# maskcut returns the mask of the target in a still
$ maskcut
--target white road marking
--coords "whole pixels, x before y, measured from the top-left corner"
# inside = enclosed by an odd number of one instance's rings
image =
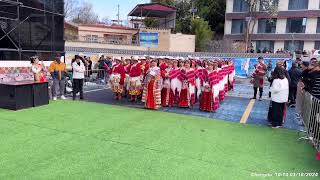
[[[84,91],[84,93],[88,93],[100,91],[111,89],[109,86],[108,88],[98,89],[91,90],[87,91]]]

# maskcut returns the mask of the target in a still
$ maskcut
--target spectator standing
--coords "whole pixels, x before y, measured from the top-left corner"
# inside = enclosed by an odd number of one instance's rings
[[[57,100],[57,96],[60,95],[61,99],[66,99],[65,96],[65,88],[67,72],[65,63],[61,62],[61,61],[60,57],[56,57],[54,61],[51,64],[49,68],[49,71],[53,79],[53,85],[54,89],[53,94],[53,100]]]
[[[318,61],[317,64],[313,66],[315,67],[310,71],[309,75],[310,75],[311,82],[310,80],[310,85],[309,89],[311,94],[315,97],[319,99],[320,99],[320,65]]]
[[[282,68],[276,67],[273,73],[273,80],[272,85],[270,89],[271,93],[271,106],[269,109],[269,121],[271,121],[272,128],[278,128],[282,127],[286,114],[286,103],[288,99],[289,91],[289,84],[288,80],[285,76],[284,71]]]
[[[104,55],[103,55],[99,58],[98,63],[98,78],[103,79],[104,79],[105,75],[104,65],[105,59]]]
[[[77,99],[76,98],[76,95],[79,91],[80,93],[80,99],[82,100],[84,99],[83,94],[83,87],[85,72],[86,71],[84,61],[80,56],[76,55],[75,58],[74,62],[72,63],[73,75],[73,100]]]
[[[304,61],[302,67],[304,69],[302,73],[302,83],[303,83],[302,85],[303,89],[309,92],[310,92],[310,89],[312,78],[310,73],[317,64],[317,60],[316,58],[312,58],[310,61],[311,63],[307,68],[305,67],[306,63]]]
[[[259,101],[262,101],[263,90],[264,84],[264,77],[266,74],[267,68],[265,64],[263,63],[263,59],[264,58],[260,57],[258,59],[258,64],[257,64],[254,72],[252,76],[253,78],[252,82],[254,87],[254,95],[252,99],[256,99],[257,93],[259,88]]]
[[[289,91],[289,104],[290,106],[294,106],[296,102],[297,88],[299,80],[300,82],[302,72],[300,71],[302,70],[298,69],[298,65],[297,63],[293,63],[291,68],[288,73],[289,73],[290,78]]]
[[[92,64],[93,64],[90,57],[87,58],[88,68],[88,76],[90,77],[92,74]]]

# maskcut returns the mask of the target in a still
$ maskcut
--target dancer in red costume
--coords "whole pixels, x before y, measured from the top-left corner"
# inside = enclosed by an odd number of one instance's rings
[[[132,58],[128,57],[124,59],[126,60],[125,61],[123,65],[124,65],[125,74],[124,89],[124,97],[127,97],[128,95],[129,87],[130,83],[128,82],[130,82],[130,78],[129,74],[131,66],[131,59]]]
[[[219,100],[220,102],[224,101],[225,97],[225,79],[226,81],[225,74],[225,70],[224,63],[223,61],[219,61],[218,76],[219,74]]]
[[[228,69],[229,67],[228,74],[229,90],[233,90],[234,89],[235,79],[235,68],[233,63],[230,59],[230,61],[228,61]]]
[[[216,65],[212,62],[210,62],[207,64],[208,66],[205,72],[205,80],[202,87],[202,93],[200,105],[200,110],[210,112],[215,111],[218,109],[219,105],[219,99],[217,95],[215,97],[215,93],[217,93],[218,95],[219,92],[217,88],[218,82],[218,75],[216,70],[215,69]]]
[[[111,68],[108,72],[110,75],[110,80],[111,88],[115,95],[115,99],[119,100],[122,98],[122,94],[124,90],[125,72],[124,66],[122,64],[121,58],[117,58],[116,56],[115,60],[116,64],[113,65],[112,70]]]
[[[142,90],[141,83],[141,78],[142,70],[138,60],[138,57],[134,57],[132,61],[133,61],[133,63],[130,68],[129,74],[130,78],[129,83],[129,93],[131,96],[131,100],[132,102],[136,102],[139,95],[141,95]]]
[[[197,61],[196,76],[196,89],[197,97],[196,95],[197,100],[200,100],[200,97],[202,90],[203,85],[205,80],[206,70],[206,69],[201,66],[201,61],[199,60]]]
[[[170,82],[170,89],[169,102],[169,106],[173,106],[173,105],[178,103],[178,101],[180,94],[182,86],[182,84],[179,78],[181,73],[180,68],[178,66],[178,60],[173,60],[172,65],[172,67],[169,73],[169,77],[171,81]]]
[[[181,70],[181,74],[180,79],[182,83],[182,89],[180,95],[179,103],[179,107],[187,108],[189,107],[193,107],[193,106],[195,102],[195,73],[194,69],[191,68],[191,63],[190,61],[186,61],[184,64],[184,66]]]
[[[145,108],[150,109],[157,109],[161,107],[161,87],[162,85],[161,72],[159,67],[157,67],[157,63],[154,59],[151,63],[151,65],[146,75],[144,88],[143,92],[142,101],[143,102],[145,103]]]
[[[168,61],[167,66],[167,68],[163,70],[161,70],[161,76],[163,80],[163,87],[161,93],[161,103],[163,107],[168,107],[169,105],[170,97],[171,85],[170,72],[172,68],[172,63]]]

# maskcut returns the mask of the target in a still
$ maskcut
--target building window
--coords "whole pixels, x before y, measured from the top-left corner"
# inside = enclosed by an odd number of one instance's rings
[[[308,9],[308,4],[309,0],[289,0],[289,4],[288,9],[291,10],[295,10]]]
[[[285,41],[284,48],[284,49],[292,52],[297,50],[302,51],[303,51],[304,45],[304,41]]]
[[[305,33],[306,26],[307,20],[307,18],[290,18],[292,19],[287,19],[287,22],[286,33]]]
[[[274,41],[256,41],[256,46],[257,52],[264,52],[262,53],[271,52],[269,51],[273,52],[274,50]]]
[[[276,29],[276,27],[277,19],[259,19],[258,22],[258,33],[275,33]]]
[[[320,33],[320,18],[318,16],[317,25],[316,33]]]
[[[137,29],[139,28],[139,24],[138,23],[134,23],[134,28]]]
[[[269,7],[278,7],[279,1],[280,0],[270,0],[269,2],[267,1],[260,1],[259,10],[262,11],[268,11]]]
[[[232,20],[232,25],[231,34],[241,34],[245,32],[246,26],[246,21],[244,20]]]
[[[96,35],[88,35],[86,36],[85,37],[86,41],[89,42],[94,42],[94,43],[98,42],[98,36]]]
[[[244,0],[234,0],[233,7],[233,12],[247,12],[249,10],[249,6],[247,2]]]
[[[314,49],[316,50],[320,50],[320,41],[315,41],[315,45]]]

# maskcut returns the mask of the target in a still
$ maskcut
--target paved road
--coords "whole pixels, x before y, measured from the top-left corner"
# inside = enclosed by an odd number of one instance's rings
[[[236,122],[240,122],[240,120],[244,113],[249,103],[252,96],[253,91],[251,86],[247,84],[243,84],[239,83],[241,84],[236,84],[234,91],[229,93],[225,101],[221,105],[218,111],[214,113],[210,113],[204,112],[199,111],[198,104],[192,109],[184,109],[175,107],[167,108],[161,108],[160,111],[183,114],[188,114],[192,115],[205,117],[213,119],[217,119]],[[86,101],[93,102],[123,106],[135,108],[144,108],[142,103],[132,103],[125,99],[120,100],[122,101],[117,101],[113,99],[113,95],[110,89],[100,89],[104,86],[98,86],[96,87],[90,86],[85,88],[86,90],[85,97]],[[269,101],[267,97],[268,91],[268,87],[266,87],[264,94],[264,101],[255,101],[254,105],[246,123],[251,124],[255,124],[259,125],[266,126],[267,124],[266,120],[268,111]],[[298,130],[302,128],[296,120],[295,117],[295,112],[293,108],[288,108],[287,117],[284,127],[289,129],[293,129]]]

